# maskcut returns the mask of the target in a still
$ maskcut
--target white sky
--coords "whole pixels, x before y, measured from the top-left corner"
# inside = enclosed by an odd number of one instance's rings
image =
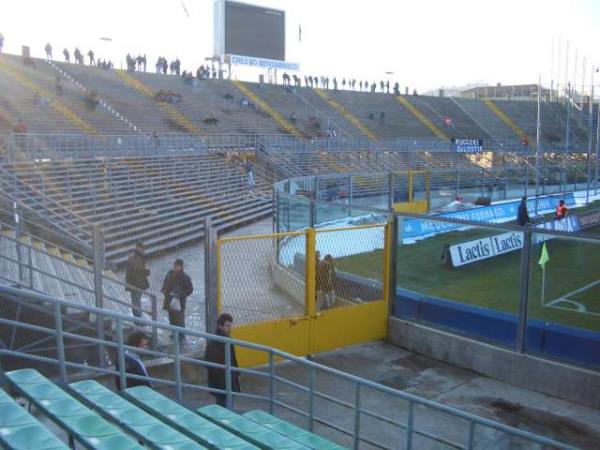
[[[600,65],[600,0],[261,0],[255,0],[259,4],[287,10],[287,60],[301,63],[301,73],[374,80],[385,79],[385,71],[395,72],[390,79],[421,91],[443,86],[447,87],[476,82],[495,83],[535,83],[541,72],[543,84],[550,86],[553,40],[555,50],[562,35],[561,85],[565,82],[566,40],[570,41],[569,79],[573,81],[575,52],[578,48],[577,88],[581,87],[583,56],[587,57],[586,85],[590,85],[591,64]],[[55,58],[62,59],[61,50],[67,46],[71,53],[77,44],[84,54],[92,47],[98,57],[111,59],[119,66],[126,53],[147,53],[150,68],[160,53],[170,59],[180,57],[183,69],[194,69],[213,53],[213,0],[182,0],[191,16],[186,16],[180,0],[0,0],[0,31],[5,37],[4,52],[20,53],[20,45],[30,45],[33,56],[43,56],[43,48],[48,40],[53,46]],[[100,41],[101,35],[113,38],[111,45]],[[302,42],[298,43],[298,24],[302,24]],[[554,80],[557,72],[555,51]]]

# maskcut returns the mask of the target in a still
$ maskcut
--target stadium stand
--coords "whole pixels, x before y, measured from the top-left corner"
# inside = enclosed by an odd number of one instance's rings
[[[84,221],[101,226],[105,234],[106,256],[117,264],[124,262],[135,240],[145,240],[149,255],[202,237],[204,218],[210,215],[217,229],[226,230],[268,216],[272,205],[268,186],[261,183],[248,193],[247,178],[239,162],[219,154],[214,155],[164,158],[121,158],[105,160],[58,161],[41,163],[25,162],[12,164],[7,167],[27,189],[42,192],[47,198],[71,212],[71,216],[80,218],[80,225],[85,226]]]
[[[514,142],[517,138],[511,128],[507,125],[480,100],[476,100],[458,97],[452,97],[452,100],[474,121],[479,125],[482,130],[494,140],[498,142]]]

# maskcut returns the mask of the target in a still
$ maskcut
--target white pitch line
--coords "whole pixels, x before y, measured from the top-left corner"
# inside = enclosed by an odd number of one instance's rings
[[[600,279],[589,284],[571,292],[555,300],[566,300],[567,298],[577,294],[583,291],[600,283]]]
[[[574,305],[576,309],[574,310],[577,312],[587,313],[588,312],[586,306],[578,302],[576,302],[562,297],[551,301],[546,304],[546,305],[550,307],[556,307],[555,305],[559,303],[566,303]],[[568,308],[564,308],[564,307],[560,309],[566,309],[571,310]]]

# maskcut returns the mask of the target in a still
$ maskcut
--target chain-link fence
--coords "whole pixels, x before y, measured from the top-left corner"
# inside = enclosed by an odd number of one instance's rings
[[[218,286],[220,311],[231,313],[238,325],[273,321],[288,317],[297,317],[305,314],[305,286],[304,277],[306,261],[306,238],[304,233],[282,233],[278,234],[225,238],[218,241]]]
[[[384,299],[384,271],[385,225],[368,225],[350,228],[316,230],[316,278],[317,310],[321,311],[335,307],[346,306]]]

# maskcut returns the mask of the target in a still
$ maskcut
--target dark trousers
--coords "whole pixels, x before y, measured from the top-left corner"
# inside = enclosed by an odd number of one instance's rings
[[[139,291],[130,291],[132,306],[132,312],[135,317],[142,317],[141,302],[142,293]]]
[[[174,326],[178,326],[184,328],[185,328],[185,314],[184,310],[180,311],[173,311],[169,309],[168,311],[169,323]],[[181,333],[179,335],[179,340],[181,341],[185,339],[185,334]]]

